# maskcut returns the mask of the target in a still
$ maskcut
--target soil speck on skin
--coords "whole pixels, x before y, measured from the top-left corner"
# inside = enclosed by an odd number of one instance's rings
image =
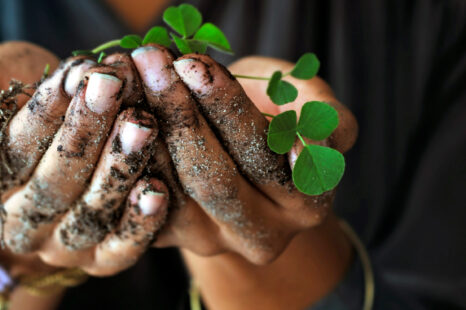
[[[127,180],[127,176],[117,168],[112,166],[110,169],[110,175],[116,179],[122,181],[123,181]]]
[[[124,161],[128,166],[128,173],[132,175],[133,174],[137,173],[141,167],[141,163],[143,162],[143,152],[147,151],[147,149],[144,150],[140,152],[132,152]]]
[[[121,153],[122,149],[122,145],[120,137],[120,134],[117,134],[114,139],[112,143],[112,152],[117,154]]]
[[[85,203],[80,201],[73,212],[73,217],[60,231],[61,241],[67,248],[74,250],[84,248],[90,245],[96,244],[102,241],[108,233],[112,231],[120,219],[123,211],[121,207],[115,210],[114,207],[116,200],[110,200],[104,203],[105,208],[101,209],[95,209],[91,208]]]

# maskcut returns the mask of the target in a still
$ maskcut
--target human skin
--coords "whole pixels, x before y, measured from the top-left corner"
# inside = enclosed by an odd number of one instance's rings
[[[329,276],[320,282],[320,290],[300,291],[296,306],[311,303],[330,290],[341,278],[350,259],[350,248],[331,215],[326,221],[334,193],[327,193],[319,197],[307,197],[293,188],[289,176],[288,159],[270,152],[264,142],[267,123],[258,110],[273,114],[280,112],[264,95],[265,86],[243,82],[245,93],[236,80],[232,79],[224,69],[206,56],[191,55],[185,56],[172,67],[173,56],[163,48],[154,46],[133,52],[132,56],[143,82],[146,96],[158,119],[163,143],[156,144],[162,148],[164,143],[168,146],[167,152],[157,152],[169,155],[181,184],[182,189],[172,189],[184,203],[172,213],[165,227],[160,233],[155,246],[178,246],[187,250],[183,251],[192,272],[198,278],[206,300],[214,309],[220,307],[219,300],[228,300],[233,309],[235,297],[245,297],[226,291],[212,290],[212,283],[221,283],[221,279],[209,278],[206,266],[214,268],[221,262],[233,266],[242,266],[249,271],[244,274],[257,277],[253,270],[255,265],[269,264],[270,273],[263,272],[264,277],[278,270],[284,271],[290,262],[299,262],[306,267],[306,249],[320,249],[311,261],[320,267],[304,269],[311,280],[318,270],[328,270]],[[330,139],[322,142],[344,152],[350,148],[356,137],[356,124],[350,112],[335,100],[330,88],[319,78],[307,82],[295,81],[301,95],[296,102],[302,103],[309,100],[320,100],[328,102],[336,108],[340,117],[340,126]],[[260,58],[247,58],[232,66],[232,70],[237,73],[264,76],[277,68],[288,69],[292,65],[279,60]],[[39,253],[48,263],[65,266],[75,266],[77,261],[67,261],[66,251],[62,250],[60,255],[54,252],[60,245],[53,242]],[[292,166],[300,145],[298,145],[288,156]],[[259,146],[252,151],[241,146],[240,140],[246,145],[252,142]],[[219,254],[225,252],[234,253],[203,259],[198,256]],[[276,295],[281,301],[292,300],[297,298],[285,298],[284,293]],[[303,230],[299,237],[287,248],[294,236]],[[213,86],[204,78],[209,75],[213,77]],[[309,287],[309,283],[294,283],[300,287]],[[238,114],[237,105],[248,113]],[[230,126],[236,126],[241,135],[232,131]],[[221,141],[220,142],[209,126],[213,126]],[[224,109],[215,106],[217,98],[221,98],[219,103]],[[291,278],[296,270],[288,266]],[[94,268],[93,274],[108,274],[112,272],[101,273]],[[288,106],[299,111],[299,105]],[[264,296],[258,290],[253,296]],[[192,141],[202,141],[193,146]],[[194,171],[196,165],[201,168]]]

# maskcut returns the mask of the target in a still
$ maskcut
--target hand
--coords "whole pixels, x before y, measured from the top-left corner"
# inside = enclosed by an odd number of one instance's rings
[[[13,175],[2,169],[2,202],[6,211],[4,234],[6,244],[14,253],[2,252],[2,256],[10,257],[11,269],[27,271],[26,265],[38,257],[47,264],[60,267],[79,267],[91,274],[98,275],[113,274],[132,265],[146,249],[163,222],[167,212],[168,190],[159,180],[147,178],[139,179],[151,153],[152,144],[158,133],[157,123],[152,115],[135,107],[126,108],[119,114],[120,106],[135,106],[141,101],[141,93],[136,91],[139,81],[129,57],[121,54],[115,54],[105,60],[108,65],[93,68],[96,62],[81,57],[68,59],[60,66],[51,77],[42,83],[31,98],[9,122],[2,148],[6,153],[7,163]]]
[[[180,201],[181,205],[170,214],[168,225],[160,233],[156,246],[177,246],[201,255],[212,255],[224,252],[238,253],[253,263],[264,264],[271,262],[281,254],[296,233],[320,224],[324,220],[333,201],[334,191],[315,197],[306,196],[295,189],[290,178],[290,169],[300,148],[296,146],[290,153],[288,158],[270,152],[266,142],[267,121],[259,110],[276,115],[281,110],[265,97],[265,83],[244,82],[246,92],[224,67],[205,55],[186,55],[175,61],[171,53],[161,46],[146,46],[133,51],[132,57],[142,79],[148,102],[161,122],[161,134],[168,149],[168,155],[160,144],[157,152],[163,165],[158,167],[162,174],[169,175],[166,156],[170,155],[183,192],[188,195]],[[301,104],[310,100],[321,100],[333,105],[339,113],[340,126],[324,143],[343,152],[349,149],[355,141],[357,126],[352,114],[335,99],[330,89],[322,80],[316,78],[309,81],[296,81],[300,95],[295,104],[284,107],[299,110]],[[287,71],[293,66],[283,61],[253,58],[244,60],[232,66],[238,73],[268,76],[276,69]]]

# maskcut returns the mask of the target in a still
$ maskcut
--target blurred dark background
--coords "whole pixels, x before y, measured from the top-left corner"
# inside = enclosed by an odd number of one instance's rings
[[[295,61],[305,52],[315,52],[321,60],[320,75],[330,83],[338,98],[354,112],[360,125],[358,144],[346,156],[347,170],[338,192],[335,207],[337,213],[350,221],[369,247],[378,276],[399,296],[408,300],[414,309],[466,309],[466,211],[463,193],[466,188],[466,1],[462,0],[390,0],[327,1],[309,0],[236,0],[220,1],[201,0],[197,1],[173,1],[172,4],[187,2],[198,6],[206,21],[211,21],[224,30],[235,52],[233,57],[212,53],[216,59],[226,64],[237,58],[252,54],[272,56]],[[0,40],[28,40],[45,47],[62,57],[67,57],[72,50],[89,48],[132,32],[103,1],[93,0],[0,0]],[[93,279],[83,286],[68,292],[61,309],[181,309],[188,288],[188,279],[176,249],[152,250],[132,269],[109,279]],[[162,24],[160,19],[155,19],[154,25]]]

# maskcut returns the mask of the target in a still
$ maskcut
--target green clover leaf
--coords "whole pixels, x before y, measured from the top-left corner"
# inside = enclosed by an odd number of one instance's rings
[[[326,138],[337,128],[339,121],[337,111],[331,106],[323,102],[317,101],[313,101],[311,102],[306,102],[301,109],[301,113],[298,124],[298,132],[307,138],[318,141]]]
[[[282,80],[282,73],[279,71],[275,71],[272,76],[269,82],[267,89],[267,95],[271,98],[272,102],[278,105],[283,105],[290,102],[294,101],[297,97],[298,93],[297,89],[291,84],[287,82]]]
[[[200,12],[193,6],[188,4],[182,4],[177,7],[172,6],[166,9],[163,15],[163,19],[168,25],[185,38],[195,33],[200,26],[202,22],[202,16]]]
[[[183,54],[196,53],[194,52],[201,53],[201,54],[205,53],[207,48],[207,44],[202,42],[195,41],[193,40],[180,38],[173,34],[171,34],[173,40],[179,51]]]
[[[120,46],[123,48],[131,49],[133,48],[137,48],[142,45],[142,39],[140,36],[136,35],[125,35],[120,41]]]
[[[143,46],[149,43],[154,43],[162,45],[166,47],[170,47],[172,42],[171,41],[167,31],[165,27],[155,26],[157,27],[152,27],[146,34],[142,42]]]
[[[193,52],[191,48],[188,43],[188,40],[186,39],[179,38],[179,37],[173,34],[171,34],[172,37],[175,44],[179,51],[183,54],[188,54]]]
[[[192,53],[198,53],[203,54],[206,52],[207,48],[207,43],[193,40],[188,40],[188,42],[187,42],[189,46],[192,51]]]
[[[290,74],[294,77],[299,79],[303,79],[305,80],[313,78],[317,73],[320,67],[320,63],[318,59],[314,53],[306,53],[300,57]]]
[[[196,33],[193,38],[194,40],[206,43],[211,47],[226,53],[233,54],[233,52],[227,39],[223,32],[217,27],[211,23],[205,23]]]
[[[269,128],[267,140],[269,148],[276,153],[280,154],[284,154],[290,151],[295,141],[297,125],[297,116],[295,110],[290,110],[275,116],[270,123]]]
[[[298,157],[293,168],[292,176],[295,186],[302,192],[309,195],[319,195],[336,187],[343,175],[345,167],[345,161],[343,155],[337,151],[331,148],[315,145],[306,145]]]

